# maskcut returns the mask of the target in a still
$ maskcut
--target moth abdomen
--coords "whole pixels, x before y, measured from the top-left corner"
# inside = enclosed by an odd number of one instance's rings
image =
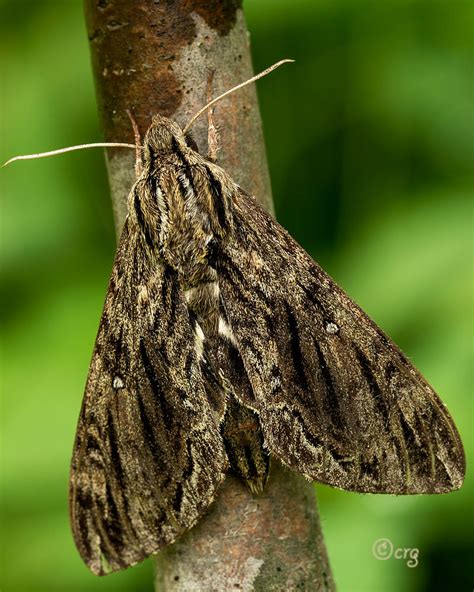
[[[227,405],[227,411],[221,428],[226,451],[232,470],[249,488],[252,493],[257,494],[262,492],[268,478],[270,463],[269,453],[265,448],[259,418],[255,412],[241,404],[231,395]]]

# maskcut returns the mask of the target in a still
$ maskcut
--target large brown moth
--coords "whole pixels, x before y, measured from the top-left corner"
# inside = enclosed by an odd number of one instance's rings
[[[70,484],[70,507],[72,527],[78,550],[91,571],[100,575],[126,568],[161,550],[194,525],[214,499],[228,469],[235,471],[255,494],[262,492],[268,475],[270,454],[310,479],[349,491],[398,494],[443,493],[460,488],[466,466],[461,439],[443,403],[406,357],[285,230],[233,181],[223,169],[199,154],[177,123],[157,114],[143,139],[141,171],[128,197],[128,214],[119,242],[88,377],[73,454]]]

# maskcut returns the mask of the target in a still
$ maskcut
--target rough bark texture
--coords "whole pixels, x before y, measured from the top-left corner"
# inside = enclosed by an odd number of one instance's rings
[[[195,112],[207,102],[208,73],[214,72],[212,91],[215,96],[249,77],[252,72],[248,34],[239,0],[171,0],[160,2],[149,0],[85,0],[86,14],[99,107],[106,141],[134,142],[133,133],[126,110],[131,111],[142,134],[146,130],[155,112],[173,118],[184,127]],[[267,208],[271,210],[271,191],[255,87],[249,86],[217,105],[214,114],[216,123],[220,128],[220,145],[219,162],[245,190],[258,196]],[[121,227],[125,214],[126,197],[134,176],[134,154],[122,149],[108,149],[108,162],[114,208],[117,226]],[[207,152],[207,123],[205,115],[197,121],[192,131],[202,154]]]
[[[157,591],[179,591],[220,592],[231,590],[258,592],[303,590],[312,592],[334,590],[333,583],[319,521],[316,499],[313,487],[299,476],[273,460],[270,478],[263,494],[257,497],[251,495],[239,480],[229,474],[221,490],[220,495],[204,519],[176,544],[166,549],[158,556],[155,586]]]
[[[134,142],[133,133],[126,111],[132,111],[142,135],[150,123],[152,114],[159,113],[171,117],[184,126],[194,113],[207,102],[207,84],[209,73],[214,72],[212,91],[213,97],[252,75],[249,40],[240,0],[171,0],[158,2],[151,0],[85,0],[86,16],[99,107],[106,141]],[[168,591],[204,591],[243,590],[248,591],[333,590],[334,586],[320,526],[313,486],[274,461],[269,482],[264,495],[255,497],[236,479],[229,475],[210,511],[192,531],[157,557],[156,589]],[[255,195],[268,210],[272,210],[271,191],[255,87],[251,85],[216,105],[214,119],[220,130],[220,149],[218,161],[246,191]],[[123,149],[108,149],[107,160],[117,232],[121,229],[126,213],[126,198],[134,179],[134,153]],[[205,116],[197,121],[192,131],[202,154],[207,152],[207,121]]]

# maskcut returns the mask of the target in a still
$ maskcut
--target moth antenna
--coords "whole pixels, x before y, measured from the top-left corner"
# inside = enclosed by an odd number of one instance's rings
[[[273,71],[282,65],[286,63],[292,63],[295,61],[292,59],[284,59],[269,67],[263,71],[249,79],[226,91],[206,104],[205,106],[196,113],[185,127],[182,133],[186,133],[196,120],[199,117],[211,106],[225,97],[232,93],[265,76]]]
[[[85,144],[72,146],[51,151],[33,154],[15,156],[4,163],[1,167],[4,167],[13,162],[19,160],[24,160],[40,158],[51,156],[82,149],[102,147],[124,147],[129,148],[136,149],[136,144],[120,143],[91,143],[89,144]]]

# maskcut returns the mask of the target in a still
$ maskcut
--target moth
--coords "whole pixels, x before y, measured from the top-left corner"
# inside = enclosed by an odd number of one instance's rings
[[[120,238],[91,363],[74,446],[70,480],[70,513],[74,538],[80,554],[93,573],[101,575],[131,566],[176,540],[185,531],[193,526],[211,504],[228,470],[237,474],[255,495],[264,489],[272,456],[312,480],[349,491],[400,494],[451,492],[461,487],[465,469],[464,451],[458,432],[442,401],[401,351],[302,248],[257,202],[243,191],[221,167],[201,155],[176,122],[156,114],[143,140],[141,171],[128,197],[128,214]]]

